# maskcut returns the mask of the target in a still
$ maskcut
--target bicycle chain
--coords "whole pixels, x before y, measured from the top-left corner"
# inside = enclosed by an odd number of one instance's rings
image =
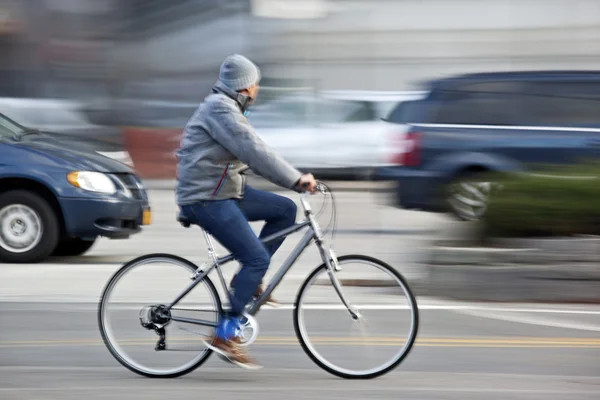
[[[182,311],[199,312],[218,312],[215,310],[197,309],[184,309],[172,307],[171,310]]]

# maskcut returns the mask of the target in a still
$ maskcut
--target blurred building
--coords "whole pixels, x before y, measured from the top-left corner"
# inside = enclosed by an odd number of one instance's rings
[[[8,97],[33,97],[74,98],[88,96],[105,96],[107,92],[106,84],[111,75],[110,50],[116,40],[113,21],[115,0],[1,0],[0,7],[4,21],[8,20],[13,27],[9,32],[2,30],[3,59],[0,76],[1,96]]]
[[[113,54],[114,74],[121,82],[122,96],[150,100],[195,101],[202,98],[215,80],[219,65],[224,57],[233,52],[247,53],[247,42],[252,39],[248,36],[248,1],[210,0],[130,0],[119,3],[123,20],[119,45]]]
[[[143,71],[155,79],[156,90],[164,94],[171,85],[179,93],[195,92],[213,80],[220,60],[229,53],[236,51],[246,53],[260,64],[266,78],[292,85],[308,85],[326,89],[405,90],[414,82],[453,73],[525,69],[591,69],[600,65],[600,2],[596,0],[556,0],[548,2],[537,0],[426,0],[417,2],[409,0],[158,0],[123,2],[139,4],[129,14],[133,23],[128,43],[122,42],[115,59],[124,76],[138,76]]]
[[[322,88],[335,89],[404,90],[419,80],[459,73],[489,71],[547,69],[597,69],[600,64],[600,0],[555,0],[551,1],[531,0],[428,0],[419,1],[403,0],[332,0],[324,1],[254,0],[254,4],[265,3],[279,6],[279,18],[268,24],[264,18],[254,26],[257,42],[263,44],[254,52],[270,76],[313,80]],[[295,14],[293,4],[313,4],[314,19],[292,19]],[[284,19],[286,6],[289,19]]]
[[[219,66],[225,56],[235,52],[244,53],[260,65],[263,77],[260,101],[265,102],[289,90],[358,90],[399,91],[416,89],[415,83],[442,76],[468,72],[549,69],[595,69],[600,65],[600,0],[594,0],[268,0],[0,0],[0,43],[3,57],[0,66],[0,97],[19,97],[75,100],[75,111],[96,124],[123,127],[123,141],[139,169],[149,172],[144,176],[174,176],[173,153],[182,127],[216,80]]]
[[[0,86],[3,96],[60,97],[103,96],[181,101],[198,101],[214,81],[220,60],[234,51],[246,54],[260,63],[267,86],[312,86],[324,89],[405,90],[417,81],[449,74],[478,71],[528,69],[590,69],[600,65],[600,2],[596,0],[521,0],[425,0],[417,2],[410,0],[0,0],[0,42],[3,52]]]

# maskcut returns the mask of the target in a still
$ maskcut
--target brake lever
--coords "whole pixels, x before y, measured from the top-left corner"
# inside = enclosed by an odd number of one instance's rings
[[[326,186],[320,182],[317,182],[317,184],[315,187],[316,191],[318,191],[323,194],[327,193],[326,192]],[[308,188],[308,183],[304,183],[303,186],[304,189]]]

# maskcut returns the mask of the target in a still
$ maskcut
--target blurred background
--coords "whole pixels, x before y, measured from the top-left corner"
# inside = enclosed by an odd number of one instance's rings
[[[599,5],[595,0],[552,1],[543,3],[532,0],[517,2],[509,0],[488,1],[322,0],[14,0],[1,1],[3,61],[0,82],[2,112],[23,124],[58,131],[75,131],[83,137],[107,141],[106,150],[129,152],[142,178],[174,178],[172,151],[184,124],[214,83],[221,60],[235,51],[246,55],[259,65],[263,73],[262,92],[252,118],[264,137],[300,167],[371,167],[389,161],[382,146],[386,128],[378,122],[400,101],[411,99],[422,90],[423,81],[462,73],[517,70],[596,69],[600,56],[598,24]],[[343,151],[336,159],[328,160],[317,152],[310,155],[316,133],[321,138],[338,135],[353,144],[337,143]],[[370,146],[366,155],[356,152],[361,140]],[[289,139],[296,150],[286,149],[281,141]],[[270,128],[277,128],[283,134],[276,136]]]
[[[374,386],[381,398],[458,399],[598,399],[600,305],[600,185],[600,0],[0,0],[0,295],[0,399],[100,398],[98,392],[122,399],[171,395],[184,399],[197,394],[199,380],[205,393],[239,395],[241,388],[259,396],[372,398]],[[336,194],[339,222],[335,245],[338,254],[365,253],[389,262],[408,279],[420,302],[422,323],[415,350],[397,370],[373,386],[328,380],[297,347],[275,340],[257,345],[256,354],[271,370],[253,380],[240,371],[231,371],[215,356],[195,377],[170,384],[135,380],[111,357],[99,338],[96,316],[97,301],[108,278],[126,262],[151,251],[173,253],[199,264],[207,260],[198,229],[183,229],[175,219],[175,153],[185,124],[216,81],[221,61],[231,53],[241,53],[257,63],[262,73],[260,97],[248,116],[260,136],[299,169],[309,171],[330,184]],[[284,305],[283,310],[260,313],[261,331],[270,337],[292,338],[291,309],[299,285],[321,261],[316,251],[303,257],[274,294]],[[251,184],[289,197],[299,205],[298,196],[251,175]],[[277,266],[292,252],[296,238],[287,240],[272,261]],[[77,169],[98,172],[79,178],[66,174]],[[317,324],[327,329],[337,328],[322,314]],[[344,348],[333,351],[344,359]],[[96,152],[122,163],[109,162]],[[228,280],[235,269],[225,268]]]

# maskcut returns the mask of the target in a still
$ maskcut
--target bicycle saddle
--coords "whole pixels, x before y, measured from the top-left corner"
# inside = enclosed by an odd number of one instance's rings
[[[176,218],[179,223],[185,228],[189,228],[190,227],[192,223],[191,222],[183,213],[179,212]]]

